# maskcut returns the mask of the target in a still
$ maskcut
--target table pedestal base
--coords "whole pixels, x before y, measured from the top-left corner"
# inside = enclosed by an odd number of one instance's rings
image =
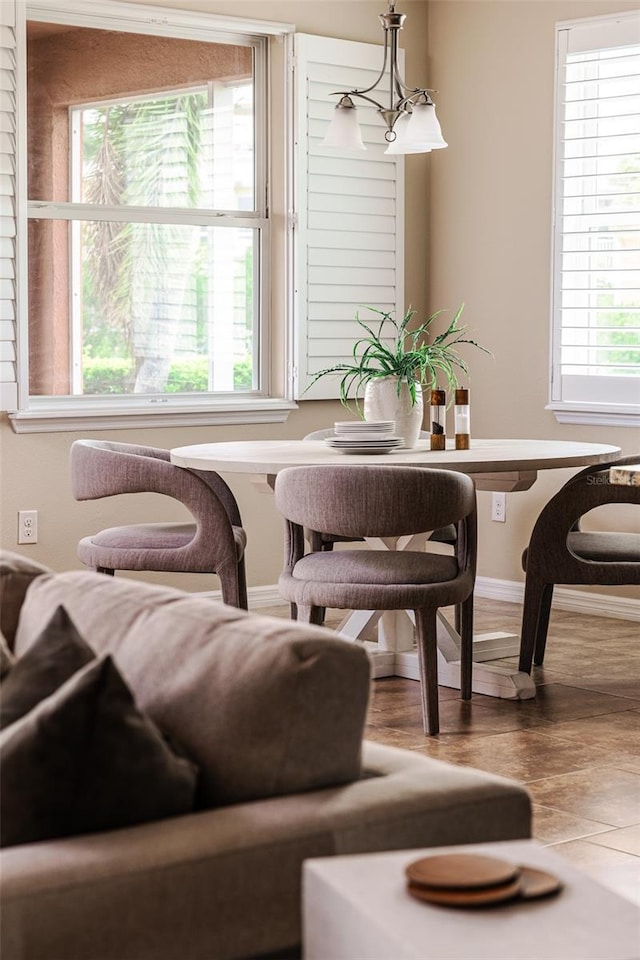
[[[363,642],[372,662],[372,676],[376,679],[391,676],[399,676],[407,679],[420,680],[418,657],[413,635],[413,615],[407,611],[395,611],[383,614],[379,611],[354,611],[339,626],[336,631],[347,639]],[[503,663],[488,662],[515,655],[519,652],[519,637],[501,631],[476,635],[474,641],[472,692],[505,699],[530,699],[535,697],[536,689],[531,676]],[[440,612],[438,618],[438,685],[460,689],[460,642],[457,633]],[[378,622],[379,641],[375,642],[363,639]],[[397,642],[395,648],[389,644],[387,638],[391,632]],[[386,619],[391,615],[392,623]]]

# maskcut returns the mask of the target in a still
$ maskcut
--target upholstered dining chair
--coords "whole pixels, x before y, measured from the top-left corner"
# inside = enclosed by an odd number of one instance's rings
[[[286,521],[285,566],[278,583],[282,596],[297,607],[298,619],[322,625],[325,608],[380,610],[414,610],[421,679],[423,722],[425,733],[436,734],[439,728],[436,633],[436,613],[441,606],[461,605],[461,697],[471,699],[473,598],[476,558],[476,495],[472,479],[456,472],[391,465],[325,465],[288,468],[278,474],[275,485],[276,506]],[[453,523],[457,533],[455,557],[415,550],[354,549],[329,552],[313,539],[306,554],[304,528],[313,531],[331,529],[338,536],[351,540],[364,538],[368,540],[412,536]]]
[[[363,538],[353,538],[343,537],[327,532],[320,532],[306,531],[305,535],[309,541],[313,540],[314,549],[320,549],[326,551],[332,551],[335,543],[362,541]],[[431,542],[444,544],[454,548],[456,544],[456,527],[452,523],[445,527],[433,531],[428,538]],[[324,428],[307,434],[302,440],[322,440],[334,435],[334,428]],[[455,613],[455,629],[460,632],[460,607],[456,604]],[[428,439],[431,435],[426,431],[420,431],[420,439]],[[291,608],[292,618],[296,619],[296,606],[292,603]]]
[[[576,474],[551,499],[542,510],[533,529],[529,544],[522,557],[522,564],[526,574],[521,636],[519,670],[527,673],[531,672],[532,660],[538,665],[543,664],[554,585],[625,585],[640,584],[640,532],[599,532],[581,530],[580,519],[588,512],[606,504],[640,504],[640,487],[616,485],[609,482],[609,467],[640,462],[640,454],[591,466]]]
[[[445,527],[434,531],[430,535],[429,540],[433,542],[443,543],[448,545],[454,547],[456,542],[456,530],[454,524],[450,524]],[[339,537],[326,532],[319,534],[321,548],[325,550],[332,550],[335,543],[344,541],[350,538]],[[334,428],[325,428],[309,433],[302,440],[321,440],[334,435]],[[419,435],[421,439],[429,439],[430,433],[426,431],[421,431]]]
[[[78,556],[87,567],[111,575],[117,570],[126,570],[216,574],[220,580],[223,602],[247,610],[245,560],[246,534],[242,527],[239,509],[233,493],[223,479],[216,472],[188,470],[171,464],[169,450],[126,443],[83,439],[73,442],[71,449],[71,469],[72,491],[76,500],[89,500],[129,493],[157,493],[173,498],[186,506],[193,518],[193,522],[143,523],[109,528],[82,539],[78,545]]]

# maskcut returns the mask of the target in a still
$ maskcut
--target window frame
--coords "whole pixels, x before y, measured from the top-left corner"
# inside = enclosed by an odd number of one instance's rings
[[[16,74],[17,92],[16,117],[16,289],[18,409],[8,414],[14,432],[44,432],[150,426],[186,426],[246,422],[283,422],[297,406],[285,377],[278,377],[271,368],[286,368],[287,357],[274,364],[272,344],[275,339],[287,344],[289,336],[275,336],[270,316],[273,284],[279,285],[272,272],[271,223],[273,215],[269,195],[269,121],[272,111],[268,50],[270,38],[282,38],[287,50],[291,49],[294,26],[290,24],[234,18],[103,0],[99,13],[88,12],[84,0],[42,0],[16,5]],[[259,287],[260,390],[252,393],[147,395],[29,397],[28,295],[27,278],[27,227],[30,210],[41,218],[55,219],[73,209],[73,219],[96,219],[96,205],[27,200],[26,32],[27,20],[214,42],[247,43],[261,51],[264,83],[256,84],[257,111],[256,140],[257,185],[265,184],[265,191],[257,190],[255,213],[229,211],[224,220],[230,227],[248,225],[259,230],[261,255]],[[288,153],[292,148],[290,98],[290,70],[283,81],[286,102],[282,105]],[[220,226],[219,218],[194,210],[180,222]],[[100,205],[100,219],[116,217],[119,212]],[[158,217],[165,223],[171,221],[170,209],[162,209]],[[288,282],[284,282],[286,313],[290,317]],[[287,179],[283,189],[288,204],[290,184]],[[145,220],[153,219],[154,213],[144,207]],[[287,168],[292,163],[287,154]]]
[[[561,347],[562,331],[561,303],[562,285],[562,243],[563,239],[561,206],[563,199],[563,193],[561,188],[564,138],[562,103],[563,74],[566,58],[569,31],[587,27],[597,28],[626,21],[637,23],[637,13],[630,11],[596,17],[564,21],[556,24],[555,41],[554,118],[553,169],[553,194],[551,279],[549,385],[549,401],[545,409],[553,411],[558,422],[612,426],[629,426],[638,427],[640,423],[640,379],[638,383],[638,403],[611,402],[595,399],[589,401],[562,399]],[[615,378],[597,377],[598,381],[615,380]]]

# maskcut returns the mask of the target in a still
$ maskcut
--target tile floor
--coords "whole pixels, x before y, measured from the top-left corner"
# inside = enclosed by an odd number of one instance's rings
[[[399,678],[374,680],[366,737],[370,739],[507,776],[527,784],[534,802],[534,837],[568,857],[578,867],[640,900],[640,626],[634,622],[552,611],[545,665],[533,668],[538,693],[532,701],[511,701],[474,694],[471,702],[460,702],[457,690],[440,687],[440,734],[433,739],[423,734],[418,682]],[[477,632],[501,629],[519,633],[521,607],[516,604],[477,599],[475,613]],[[329,628],[338,622],[330,611],[326,622]],[[267,611],[287,617],[285,607]]]

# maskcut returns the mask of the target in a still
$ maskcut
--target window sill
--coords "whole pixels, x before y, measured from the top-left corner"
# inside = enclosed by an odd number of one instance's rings
[[[545,410],[551,410],[559,423],[622,427],[640,427],[640,406],[616,404],[593,404],[574,402],[567,403],[553,402],[545,406]]]
[[[59,403],[54,405],[51,400],[33,405],[30,410],[12,412],[7,415],[13,431],[18,434],[125,429],[129,428],[186,427],[248,423],[280,423],[286,421],[290,413],[297,408],[296,402],[281,398],[258,399],[246,398],[223,403],[189,404],[169,400],[165,402],[154,404],[154,409],[149,409],[150,401],[128,404],[110,399],[103,403],[76,402],[72,399],[64,406]]]

